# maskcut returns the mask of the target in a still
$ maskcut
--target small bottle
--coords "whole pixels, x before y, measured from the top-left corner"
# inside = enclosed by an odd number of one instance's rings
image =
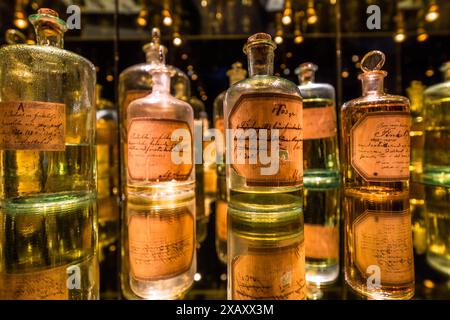
[[[206,213],[204,185],[204,168],[202,148],[203,144],[204,125],[205,109],[204,105],[196,103],[192,104],[190,82],[188,77],[182,72],[177,72],[172,86],[174,90],[176,98],[181,100],[190,104],[194,112],[194,148],[195,170],[195,179],[196,183],[195,187],[196,199],[196,231],[198,244],[204,241],[207,235],[207,224],[209,219]]]
[[[146,97],[135,100],[127,107],[127,144],[123,147],[127,157],[127,167],[123,169],[127,172],[126,193],[123,215],[123,230],[124,253],[122,257],[122,288],[127,299],[170,299],[181,298],[192,284],[196,268],[195,255],[195,173],[193,153],[193,132],[194,126],[193,111],[190,105],[170,95],[170,70],[164,63],[164,47],[159,47],[160,63],[151,70],[153,84],[152,93]]]
[[[426,258],[429,265],[434,269],[447,276],[450,275],[450,199],[450,188],[442,186],[425,184],[425,212],[427,231],[427,242],[428,244]]]
[[[195,175],[193,153],[193,111],[190,105],[170,95],[170,70],[165,66],[164,57],[164,48],[160,46],[160,52],[161,62],[151,70],[153,84],[152,93],[145,97],[133,101],[127,108],[127,137],[125,150],[127,161],[126,165],[127,179],[127,194],[152,198],[156,200],[165,199],[177,199],[193,192],[195,184]]]
[[[441,185],[441,186],[450,187],[450,154],[448,151],[450,143],[450,118],[449,114],[450,102],[450,62],[446,62],[441,68],[442,73],[443,71],[444,82],[432,86],[425,90],[424,95],[424,110],[423,114],[424,120],[424,140],[423,181],[428,184]]]
[[[313,187],[305,187],[304,192],[304,216],[305,222],[304,226],[306,266],[306,279],[309,287],[323,286],[332,284],[336,281],[339,275],[339,254],[340,244],[339,237],[341,193],[340,183],[337,183],[333,185],[329,184]]]
[[[225,176],[226,175],[225,168],[225,135],[224,112],[224,100],[226,92],[225,90],[218,95],[214,101],[213,106],[213,114],[214,128],[219,130],[222,134],[222,141],[216,144],[217,148],[216,152],[218,161],[217,166],[217,174]],[[230,87],[241,80],[245,79],[247,72],[242,66],[242,63],[236,61],[232,66],[230,70],[227,71],[227,75],[229,78],[229,85]]]
[[[250,212],[248,210],[242,211],[234,209],[236,205],[231,205],[228,210],[228,299],[235,300],[306,300],[305,257],[305,251],[303,229],[303,215],[301,211],[289,209],[274,216],[269,207],[254,210]]]
[[[120,117],[119,116],[120,135],[121,143],[126,145],[127,127],[127,110],[130,103],[135,100],[146,96],[151,93],[153,84],[152,77],[152,70],[159,65],[159,48],[163,47],[165,53],[167,49],[160,44],[161,35],[159,28],[153,28],[151,42],[144,45],[143,48],[146,58],[146,62],[131,66],[124,70],[119,77],[119,84],[118,88],[119,94],[118,105]],[[178,69],[167,64],[167,67],[170,71],[172,85],[175,83],[178,77],[182,75],[188,79],[188,77]],[[126,179],[126,171],[121,171],[121,175],[124,182]],[[127,159],[125,153],[120,155],[126,157],[121,159],[121,162],[126,163]],[[171,88],[171,93],[175,93],[173,85]],[[126,169],[126,165],[121,167]]]
[[[63,35],[67,28],[56,12],[50,9],[41,8],[29,18],[35,29],[38,45],[8,45],[0,48],[0,173],[1,179],[0,192],[0,299],[97,299],[99,294],[97,247],[96,179],[95,144],[95,69],[91,62],[76,54],[63,49]],[[74,272],[78,275],[79,286],[71,286]]]
[[[302,101],[299,90],[295,84],[285,79],[273,75],[273,64],[275,44],[272,40],[270,35],[263,33],[257,33],[249,38],[244,50],[248,56],[249,72],[249,78],[236,83],[228,89],[225,97],[224,108],[225,129],[231,129],[226,138],[227,166],[227,181],[231,199],[235,197],[234,202],[251,203],[265,202],[261,198],[273,196],[280,206],[296,205],[302,192],[303,178],[303,167],[302,132],[303,128]],[[282,193],[290,194],[294,197],[277,196]]]
[[[101,97],[102,86],[97,84],[96,87],[96,97],[97,119],[96,127],[97,133],[96,139],[97,145],[97,197],[98,209],[99,231],[99,242],[101,247],[106,246],[113,242],[117,239],[118,233],[119,207],[118,209],[118,171],[119,173],[118,160],[119,155],[117,142],[118,126],[117,112],[113,103]]]
[[[335,99],[335,92],[333,87],[328,84],[315,82],[315,72],[319,69],[316,65],[310,62],[299,65],[299,87],[303,101],[303,159],[304,181],[305,187],[315,185],[330,184],[332,185],[338,183],[340,179],[337,125]]]
[[[225,176],[219,176],[217,190],[218,188],[217,200],[215,206],[215,228],[216,232],[215,239],[217,255],[220,261],[226,264],[227,262],[227,206],[228,208],[227,197],[226,180]]]
[[[343,171],[345,195],[345,275],[347,283],[358,292],[369,297],[379,299],[410,299],[414,293],[414,263],[412,246],[411,215],[409,208],[409,192],[408,188],[410,153],[410,110],[408,98],[384,93],[383,80],[387,73],[381,69],[385,61],[384,53],[377,51],[370,51],[361,61],[362,73],[359,77],[362,82],[363,96],[345,103],[342,108],[341,116],[342,128]]]

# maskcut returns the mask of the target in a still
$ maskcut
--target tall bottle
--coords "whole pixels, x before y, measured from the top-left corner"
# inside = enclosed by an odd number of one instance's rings
[[[99,294],[97,248],[95,129],[95,70],[93,65],[83,57],[63,49],[63,34],[66,30],[66,25],[53,10],[43,8],[29,18],[37,34],[37,45],[10,45],[0,48],[0,120],[1,124],[0,141],[0,299],[97,299]]]
[[[236,83],[228,89],[225,97],[224,110],[225,127],[231,131],[226,138],[227,164],[227,183],[233,203],[272,205],[280,208],[286,206],[297,206],[301,208],[302,187],[303,183],[302,140],[302,101],[299,90],[295,84],[285,79],[273,76],[273,68],[274,50],[276,46],[269,35],[264,33],[257,33],[249,38],[244,50],[248,56],[249,78]]]
[[[117,255],[117,249],[119,234],[119,203],[118,201],[119,187],[118,178],[119,170],[118,132],[118,121],[117,112],[113,103],[102,97],[102,85],[96,84],[96,116],[97,120],[96,124],[97,176],[97,197],[99,240],[99,252],[101,292],[101,298],[112,299],[117,298],[118,292],[118,284],[116,276],[118,272]]]
[[[181,100],[190,104],[194,112],[194,129],[193,133],[194,137],[194,150],[195,172],[195,179],[196,183],[195,187],[196,195],[196,227],[197,241],[200,243],[204,241],[207,235],[207,229],[208,217],[206,214],[204,187],[204,171],[203,154],[202,150],[203,142],[204,128],[205,108],[203,104],[192,104],[191,93],[190,80],[182,71],[177,72],[172,85],[173,86],[176,98]]]
[[[307,62],[300,65],[299,70],[299,87],[303,101],[303,159],[304,181],[305,185],[336,184],[340,179],[336,112],[334,88],[330,84],[318,83],[315,82],[315,73],[318,68],[315,64]]]
[[[450,105],[450,62],[446,62],[441,68],[444,78],[444,82],[430,87],[424,92],[424,124],[425,128],[424,135],[424,144],[423,179],[425,183],[450,187],[450,153],[448,152],[450,144],[450,117],[449,113]]]
[[[411,217],[408,198],[409,194],[408,186],[410,153],[410,110],[408,98],[384,93],[383,79],[388,74],[381,69],[386,59],[381,51],[370,51],[361,62],[363,72],[359,77],[362,82],[363,96],[345,103],[341,113],[342,129],[343,171],[345,194],[345,275],[347,283],[355,290],[369,297],[379,299],[404,299],[412,297],[414,293],[414,264],[412,246]]]
[[[222,134],[223,140],[216,144],[217,148],[217,157],[218,161],[217,166],[217,174],[220,176],[226,176],[225,167],[225,137],[224,110],[224,102],[226,91],[223,91],[218,95],[214,101],[213,106],[213,116],[214,128],[219,130]],[[227,71],[227,75],[229,78],[229,85],[230,87],[241,80],[245,79],[247,72],[242,66],[242,63],[236,61],[232,66],[230,70]]]
[[[218,175],[218,183],[217,187],[218,191],[217,196],[217,200],[215,206],[216,211],[215,212],[215,238],[216,250],[219,260],[225,264],[227,263],[227,218],[228,204],[227,197],[226,180],[225,176]]]
[[[423,107],[423,94],[426,87],[419,81],[412,81],[410,87],[406,90],[411,103],[412,124],[410,134],[411,153],[410,166],[410,207],[412,218],[413,238],[414,250],[416,254],[425,254],[427,247],[425,211],[425,195],[424,186],[422,182],[423,164],[424,134]]]
[[[161,62],[151,70],[153,85],[151,94],[132,102],[127,109],[127,142],[123,149],[127,156],[127,167],[122,169],[127,172],[126,187],[126,198],[122,230],[123,239],[122,266],[122,290],[127,299],[172,299],[182,297],[191,285],[196,268],[195,251],[195,173],[193,158],[193,132],[194,126],[193,111],[190,105],[170,95],[170,71],[164,63],[164,49],[160,46],[159,50]]]

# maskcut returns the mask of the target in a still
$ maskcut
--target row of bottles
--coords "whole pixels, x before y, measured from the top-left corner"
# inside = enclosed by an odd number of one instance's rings
[[[216,249],[218,257],[228,268],[228,299],[307,299],[307,286],[320,287],[334,283],[340,275],[340,243],[344,248],[345,280],[350,287],[364,296],[377,299],[407,299],[414,295],[414,246],[417,254],[426,252],[429,264],[443,273],[449,273],[448,215],[450,187],[448,180],[448,117],[444,111],[449,94],[448,82],[426,89],[416,82],[408,92],[412,105],[405,97],[386,94],[383,88],[385,54],[372,50],[361,62],[362,97],[344,103],[341,112],[340,153],[334,88],[328,84],[315,82],[316,65],[306,62],[299,67],[299,85],[272,74],[276,46],[269,34],[259,33],[249,38],[244,48],[248,58],[248,79],[241,63],[235,63],[229,72],[230,88],[214,101],[214,130],[210,130],[205,107],[201,101],[191,96],[189,79],[182,71],[165,63],[166,48],[161,45],[159,29],[153,29],[151,42],[144,46],[147,62],[127,68],[119,78],[119,108],[101,97],[101,87],[95,87],[95,68],[89,61],[62,48],[65,24],[52,9],[41,9],[29,19],[36,27],[37,45],[14,44],[0,48],[0,122],[0,165],[2,182],[0,186],[0,299],[95,299],[99,297],[99,262],[120,245],[120,283],[122,295],[128,299],[182,299],[193,283],[197,267],[196,252],[205,238],[211,202],[215,202]],[[443,68],[448,81],[450,67]]]

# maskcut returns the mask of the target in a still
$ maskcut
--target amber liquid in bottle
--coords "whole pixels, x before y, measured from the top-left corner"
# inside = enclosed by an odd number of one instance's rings
[[[409,191],[408,187],[410,152],[410,110],[408,100],[403,97],[384,94],[383,83],[386,72],[379,70],[384,63],[384,55],[377,50],[366,55],[361,63],[364,73],[360,76],[363,86],[363,97],[344,103],[341,114],[342,128],[343,169],[345,196],[345,277],[347,282],[353,289],[370,298],[379,299],[408,299],[414,295],[414,267],[412,250],[411,216],[409,208]]]

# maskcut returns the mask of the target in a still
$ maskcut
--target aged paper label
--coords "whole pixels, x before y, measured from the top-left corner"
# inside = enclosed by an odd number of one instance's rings
[[[173,179],[179,181],[183,181],[188,179],[193,168],[192,133],[187,122],[173,120],[155,119],[144,117],[131,119],[128,131],[127,158],[128,175],[132,180],[151,181],[169,181]],[[189,136],[184,136],[182,140],[172,140],[172,134],[181,128]],[[177,153],[179,157],[188,159],[188,161],[177,164],[172,158],[172,153]],[[184,152],[188,152],[188,156],[183,156]]]
[[[41,102],[29,101],[14,101],[10,102],[0,102],[0,149],[7,150],[26,150],[49,151],[65,151],[65,136],[66,122],[65,105],[60,103]]]
[[[315,108],[304,108],[303,111],[304,140],[313,139],[319,139],[333,137],[337,135],[337,126],[336,121],[335,106],[329,106],[331,107]]]
[[[232,300],[301,300],[306,299],[305,261],[304,244],[302,243],[288,247],[274,248],[249,248],[248,252],[240,256],[235,257],[232,263]]]
[[[313,224],[304,224],[304,232],[306,252],[306,258],[323,259],[337,259],[339,254],[339,235],[337,226],[328,226]]]
[[[193,258],[195,247],[194,219],[192,213],[186,208],[174,214],[155,214],[141,215],[130,212],[128,225],[129,247],[129,255],[131,271],[132,275],[136,278],[146,280],[156,280],[169,278],[186,272],[191,266]]]
[[[350,134],[351,146],[351,163],[354,169],[367,181],[383,181],[387,182],[391,181],[408,180],[409,176],[410,150],[410,114],[406,112],[376,112],[367,114],[358,121],[353,127]]]
[[[129,90],[125,93],[125,97],[123,98],[122,109],[122,119],[125,120],[127,119],[127,113],[129,104],[135,100],[142,98],[150,94],[152,90]]]
[[[228,205],[226,201],[221,200],[217,200],[216,205],[216,234],[219,239],[219,240],[226,241],[227,239],[227,209]]]
[[[353,227],[355,255],[356,264],[361,273],[366,275],[368,267],[373,265],[379,267],[381,272],[381,282],[384,284],[403,284],[414,280],[414,263],[412,243],[411,216],[409,209],[402,212],[376,211],[367,210],[354,221]]]
[[[233,146],[232,153],[233,161],[232,166],[239,175],[245,177],[248,186],[295,186],[301,184],[303,177],[303,126],[302,101],[300,97],[277,93],[242,94],[230,113],[229,126],[233,131]],[[274,156],[279,159],[279,167],[276,174],[263,175],[261,169],[271,165],[261,162],[261,154],[265,153],[270,157],[272,130],[279,130],[279,154]],[[240,128],[249,134],[253,129],[257,135],[257,146],[249,142],[248,137],[243,145],[238,142],[237,133]],[[239,163],[238,154],[242,152],[245,156],[245,163]],[[267,130],[266,141],[262,144],[261,132]]]
[[[67,300],[69,296],[69,291],[67,285],[67,280],[68,276],[66,266],[54,268],[26,273],[14,273],[10,274],[6,273],[0,273],[0,300]]]

